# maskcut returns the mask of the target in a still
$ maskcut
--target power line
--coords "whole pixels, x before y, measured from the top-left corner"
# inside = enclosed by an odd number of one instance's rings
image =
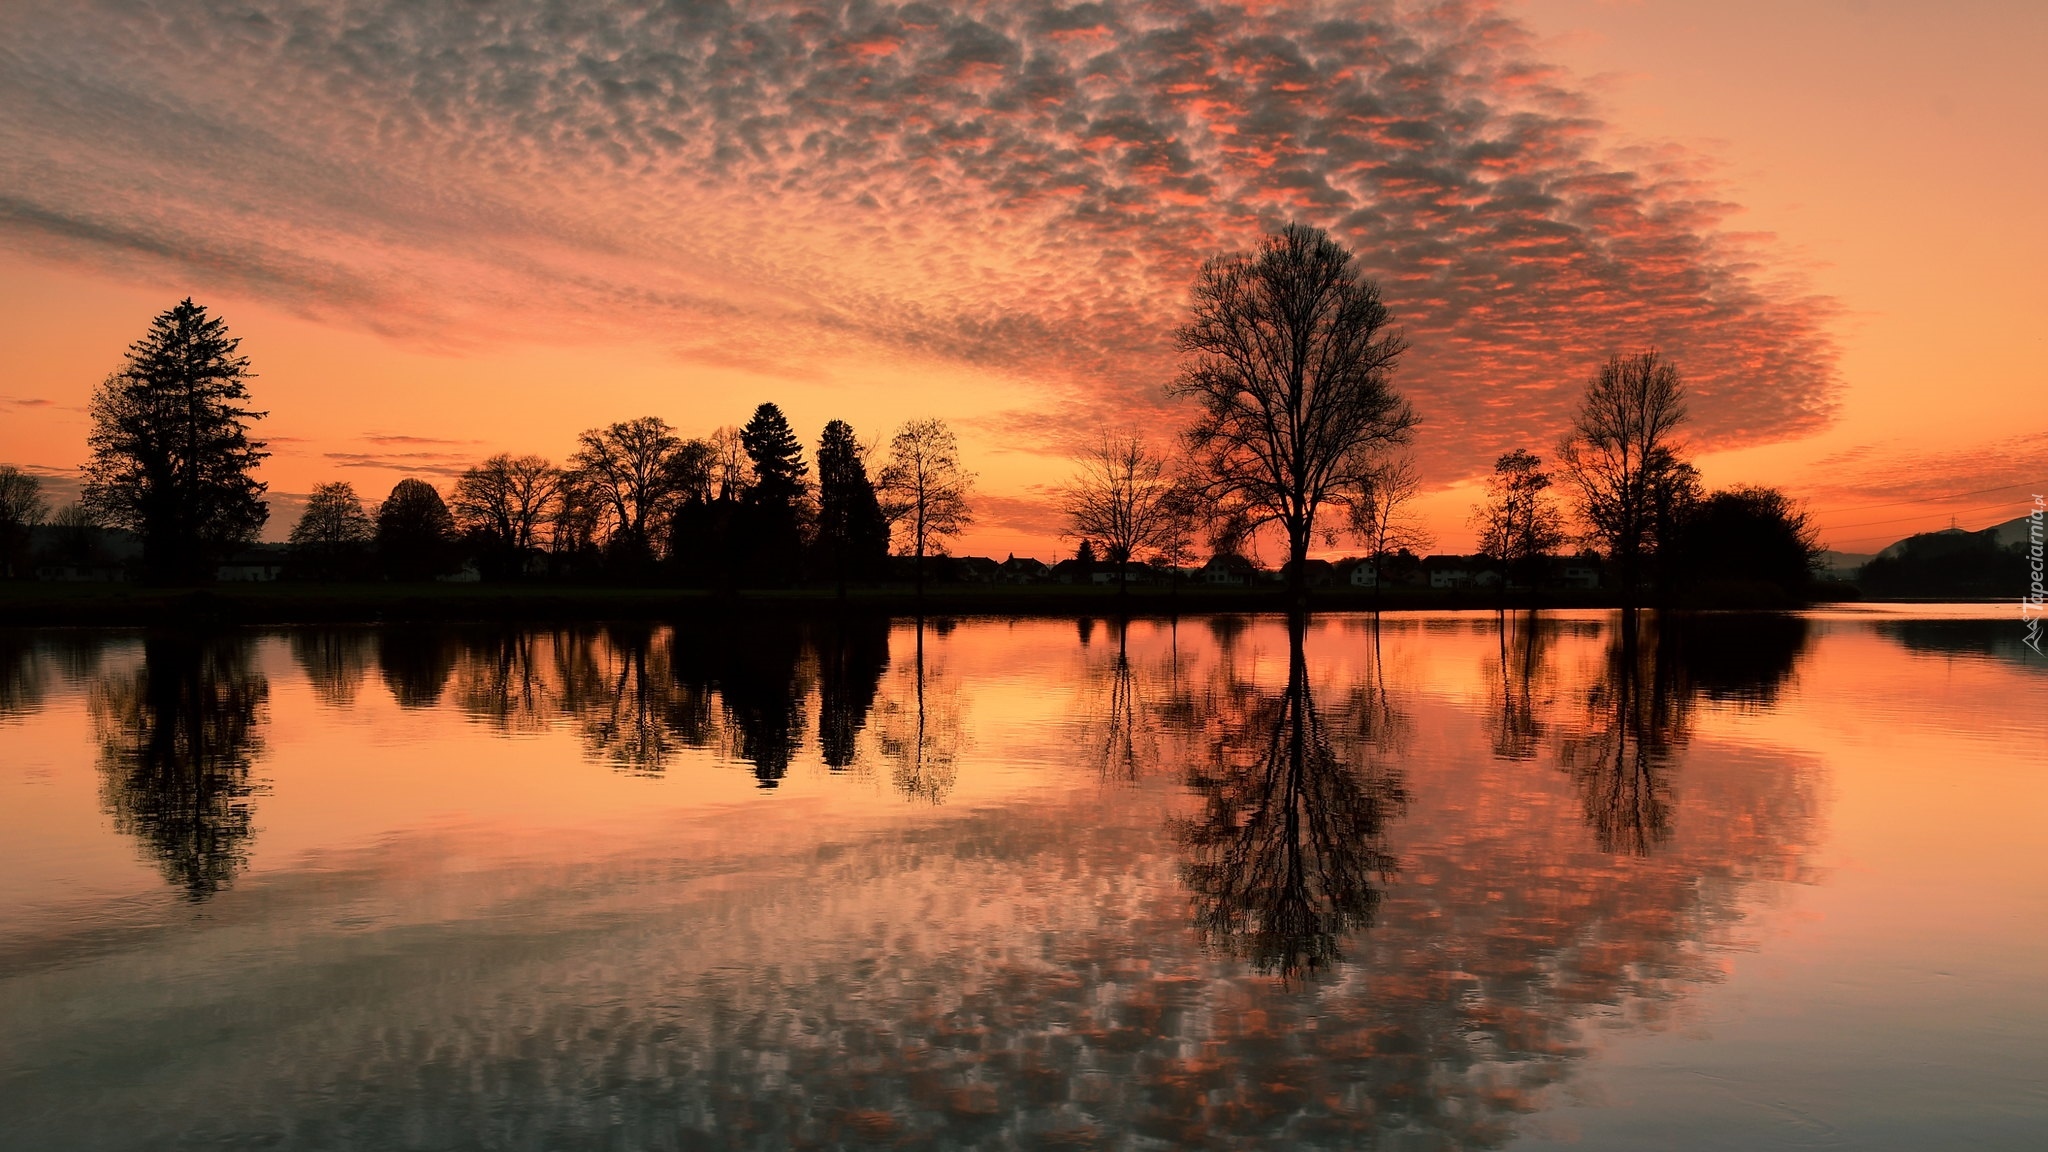
[[[1870,510],[1914,504],[1925,504],[2012,489],[2032,487],[2035,481],[2022,481],[1983,489],[1869,505],[1845,506],[1836,508],[1813,510],[1812,514],[1821,515],[1836,512]]]
[[[1820,526],[1825,530],[1829,530],[1907,522],[1926,519],[1931,516],[1952,515],[1988,509],[2010,507],[2006,501],[1960,509],[1949,509],[1909,516],[1882,520],[1829,526]]]

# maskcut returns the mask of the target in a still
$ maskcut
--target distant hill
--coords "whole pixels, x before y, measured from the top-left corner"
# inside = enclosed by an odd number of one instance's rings
[[[1826,550],[1821,553],[1818,560],[1822,572],[1833,579],[1848,580],[1853,579],[1860,568],[1874,558],[1873,553],[1851,553],[1832,550]]]
[[[1868,593],[1883,596],[1985,598],[2017,597],[2024,590],[2029,573],[2025,553],[2031,541],[2031,518],[2023,516],[1977,531],[1952,528],[1909,536],[1883,549],[1861,567],[1855,580]]]

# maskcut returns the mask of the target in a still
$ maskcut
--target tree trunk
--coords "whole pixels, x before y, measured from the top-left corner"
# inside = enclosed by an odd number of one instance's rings
[[[1304,524],[1299,526],[1290,525],[1290,548],[1291,560],[1287,584],[1290,612],[1305,612],[1308,607],[1308,587],[1306,577],[1306,563],[1309,540],[1309,527]]]

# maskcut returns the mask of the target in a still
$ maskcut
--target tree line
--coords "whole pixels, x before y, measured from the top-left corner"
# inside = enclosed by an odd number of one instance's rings
[[[922,589],[927,563],[973,522],[972,481],[950,428],[935,418],[905,422],[878,456],[840,419],[823,427],[812,463],[782,410],[763,402],[744,425],[690,438],[656,415],[584,430],[567,460],[499,453],[461,472],[447,493],[421,478],[405,478],[373,506],[345,480],[317,485],[289,536],[299,574],[316,579],[429,579],[472,561],[482,578],[587,577],[734,587],[870,583],[907,574]],[[1199,554],[1253,554],[1261,538],[1280,542],[1291,596],[1305,604],[1310,549],[1352,538],[1380,565],[1431,543],[1412,508],[1424,487],[1410,448],[1420,419],[1393,379],[1407,346],[1375,284],[1359,272],[1354,255],[1319,229],[1293,224],[1251,251],[1210,259],[1196,276],[1187,318],[1174,335],[1182,366],[1167,391],[1194,411],[1176,442],[1156,448],[1135,432],[1108,432],[1078,452],[1076,472],[1056,493],[1065,533],[1081,554],[1114,564],[1120,588],[1140,560],[1179,570]],[[1537,587],[1548,558],[1573,541],[1601,555],[1625,602],[1686,583],[1770,583],[1791,592],[1806,584],[1819,546],[1804,513],[1783,492],[1747,486],[1706,493],[1678,435],[1688,413],[1678,367],[1653,350],[1612,357],[1594,373],[1552,465],[1525,447],[1500,456],[1471,520],[1483,554],[1508,582]],[[255,468],[269,453],[253,433],[249,362],[221,319],[188,298],[160,315],[95,393],[81,517],[140,536],[145,579],[165,584],[206,580],[221,557],[254,540],[269,516]],[[8,557],[45,511],[32,476],[0,469],[0,548]]]

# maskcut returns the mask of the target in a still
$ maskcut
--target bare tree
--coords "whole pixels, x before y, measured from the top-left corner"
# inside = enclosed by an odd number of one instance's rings
[[[324,580],[359,575],[374,533],[373,525],[352,485],[344,480],[315,486],[289,536],[295,562],[312,575]]]
[[[687,482],[678,473],[675,457],[684,444],[665,420],[650,416],[585,431],[578,437],[579,449],[570,459],[577,483],[593,504],[605,511],[609,521],[611,547],[638,560],[652,559],[652,540]]]
[[[1348,507],[1351,529],[1365,547],[1374,572],[1375,601],[1386,578],[1386,558],[1404,549],[1419,552],[1427,549],[1435,540],[1414,514],[1412,506],[1421,489],[1420,475],[1411,455],[1404,453],[1380,456],[1367,469],[1360,490]]]
[[[754,482],[752,463],[737,427],[726,426],[715,430],[705,442],[709,449],[708,466],[712,498],[722,502],[736,502],[743,498]]]
[[[519,565],[536,545],[539,528],[548,521],[564,487],[562,473],[551,462],[537,455],[512,456],[500,453],[465,471],[456,482],[450,508],[462,530],[487,537]]]
[[[1605,550],[1616,568],[1625,605],[1633,605],[1645,558],[1657,550],[1657,512],[1684,466],[1675,440],[1676,429],[1687,417],[1683,385],[1677,368],[1653,349],[1631,356],[1615,355],[1593,376],[1569,434],[1559,447],[1560,465],[1576,491],[1578,515],[1587,539]]]
[[[1292,591],[1298,606],[1305,600],[1304,564],[1324,505],[1347,505],[1363,490],[1376,452],[1407,440],[1418,418],[1388,383],[1406,342],[1387,327],[1389,315],[1375,284],[1356,275],[1351,254],[1320,229],[1292,223],[1254,252],[1213,259],[1204,266],[1193,289],[1193,316],[1175,333],[1184,368],[1170,391],[1199,401],[1203,413],[1185,437],[1219,511],[1236,534],[1278,524],[1288,539]]]
[[[926,555],[943,555],[947,539],[957,535],[974,521],[968,497],[974,476],[959,464],[957,439],[944,422],[935,418],[909,421],[898,430],[890,444],[890,456],[877,485],[885,512],[900,530],[906,547],[914,559],[917,593],[922,596]]]
[[[49,510],[39,479],[11,465],[0,465],[0,573],[12,577],[28,574],[29,533],[43,521]]]
[[[1540,582],[1542,561],[1566,541],[1563,519],[1550,492],[1552,478],[1538,456],[1521,449],[1499,456],[1492,476],[1488,479],[1486,499],[1473,508],[1470,522],[1478,533],[1481,553],[1502,563],[1503,592],[1508,579],[1519,577],[1533,590]]]
[[[1110,561],[1118,565],[1118,595],[1126,594],[1128,568],[1142,550],[1157,549],[1173,527],[1171,516],[1175,484],[1163,458],[1150,452],[1141,437],[1127,432],[1106,433],[1078,457],[1079,469],[1056,498],[1065,519],[1067,536],[1102,541]]]

